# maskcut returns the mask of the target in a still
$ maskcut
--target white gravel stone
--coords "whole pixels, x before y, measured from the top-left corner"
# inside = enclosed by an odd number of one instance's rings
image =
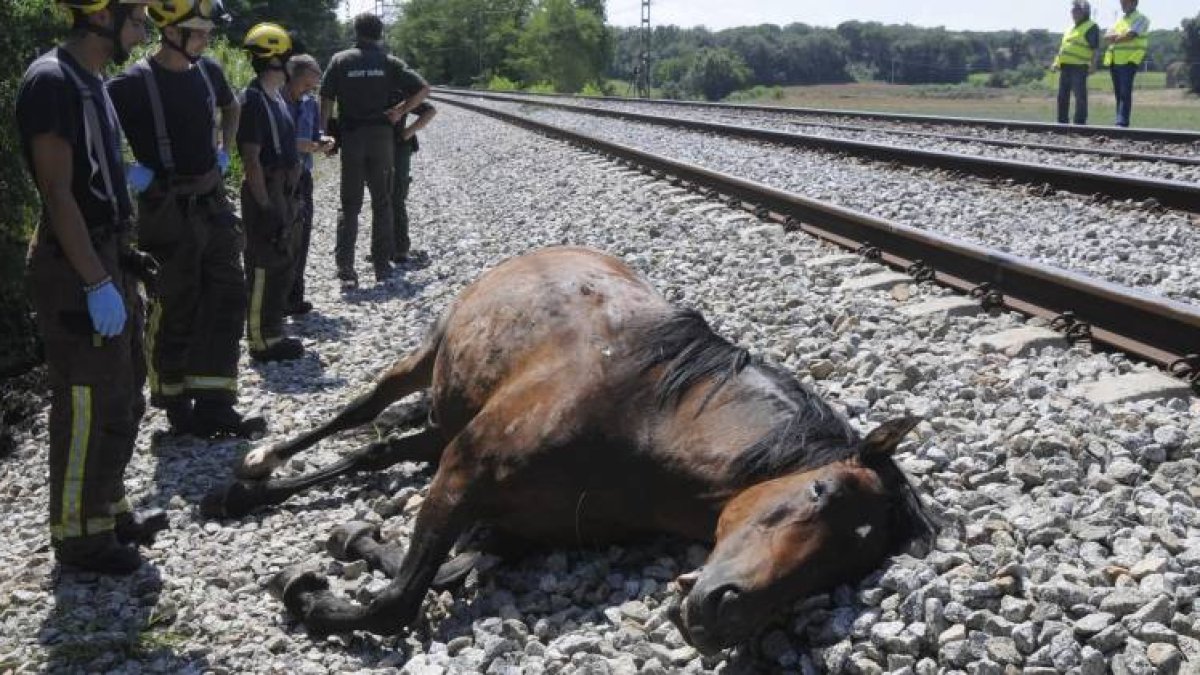
[[[259,369],[244,361],[240,407],[268,415],[271,433],[253,446],[276,444],[327,419],[411,347],[465,285],[507,256],[562,242],[592,246],[623,257],[675,303],[700,309],[720,333],[808,379],[864,432],[890,417],[915,413],[926,419],[897,455],[945,526],[932,550],[899,557],[861,583],[797,605],[777,630],[777,656],[794,672],[882,672],[886,664],[917,673],[968,672],[969,664],[1021,659],[1026,673],[1066,672],[1094,661],[1093,650],[1119,655],[1123,664],[1191,663],[1198,627],[1194,600],[1200,581],[1199,404],[1190,400],[1090,404],[1067,393],[1083,383],[1136,371],[1129,360],[1076,347],[1035,350],[1019,357],[964,348],[971,337],[1030,325],[1011,313],[908,318],[889,294],[840,291],[842,275],[883,271],[867,262],[829,269],[805,264],[836,252],[799,234],[742,239],[727,206],[706,200],[672,204],[666,184],[627,172],[573,148],[444,106],[415,159],[411,208],[416,246],[431,251],[431,262],[382,288],[371,285],[343,295],[333,278],[332,245],[337,195],[332,162],[319,166],[317,218],[308,281],[315,312],[290,323],[311,353],[297,363]],[[202,522],[195,504],[249,445],[163,438],[163,415],[149,413],[127,476],[132,500],[167,507],[173,526],[147,554],[154,566],[128,580],[56,579],[45,524],[45,408],[27,424],[0,472],[0,663],[23,672],[290,673],[356,672],[559,673],[627,670],[630,656],[643,673],[727,673],[754,648],[703,658],[684,643],[665,615],[675,576],[704,562],[701,546],[651,540],[605,550],[559,550],[473,574],[460,591],[430,595],[418,630],[405,638],[354,634],[313,642],[264,589],[274,572],[299,562],[329,569],[323,543],[334,525],[360,517],[382,522],[384,537],[406,546],[428,476],[417,464],[347,479],[238,521]],[[1091,205],[1069,196],[1036,199],[1007,188],[899,172],[865,190],[863,168],[827,159],[797,165],[786,183],[804,178],[820,192],[949,231],[975,224],[1048,256],[1062,252],[1121,277],[1143,274],[1175,246],[1197,248],[1176,213],[1148,214],[1136,207]],[[332,437],[303,455],[304,468],[324,466],[374,438],[369,432]],[[1123,618],[1077,640],[1075,624],[1128,591],[1143,599],[1120,606]],[[331,576],[334,593],[367,600],[388,586],[381,574],[364,572],[359,578]],[[1181,296],[1200,288],[1195,271],[1164,268],[1164,277],[1141,285]],[[751,145],[736,160],[776,171],[792,157]],[[951,296],[921,284],[908,304]],[[359,259],[367,252],[369,225],[364,217]],[[608,608],[618,608],[619,627],[605,616]],[[1164,460],[1138,450],[1159,447]]]

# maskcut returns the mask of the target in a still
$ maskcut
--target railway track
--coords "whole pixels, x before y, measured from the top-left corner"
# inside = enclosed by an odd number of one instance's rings
[[[1069,135],[1093,138],[1100,137],[1157,143],[1182,144],[1200,144],[1200,131],[1130,128],[1103,125],[1087,126],[1066,126],[1052,123],[1011,120],[848,110],[721,103],[664,99],[631,99],[619,97],[586,97],[570,94],[545,94],[521,93],[531,98],[560,99],[574,99],[606,103],[644,103],[669,107],[692,107],[705,110],[744,112],[761,112],[798,117],[828,117],[863,120],[874,122],[929,126],[970,127],[984,129],[1025,132],[1034,134]],[[473,90],[452,89],[457,92]],[[447,92],[451,88],[441,88]]]
[[[1048,319],[1073,339],[1084,339],[1162,366],[1175,375],[1191,382],[1194,391],[1200,391],[1200,308],[1134,290],[977,245],[805,197],[751,181],[465,101],[442,98],[444,102],[595,151],[673,183],[727,198],[730,204],[753,212],[760,218],[782,223],[789,229],[805,232],[912,274],[916,281],[933,281],[976,297],[986,307],[1001,307]]]
[[[776,144],[786,147],[824,150],[880,162],[896,162],[905,165],[946,170],[988,178],[1009,180],[1089,195],[1102,195],[1116,199],[1155,200],[1159,205],[1200,213],[1200,184],[1101,171],[940,151],[904,146],[711,122],[700,120],[606,109],[500,94],[455,90],[452,95],[515,103],[531,104],[581,114],[621,119],[634,122],[717,134],[723,136]]]

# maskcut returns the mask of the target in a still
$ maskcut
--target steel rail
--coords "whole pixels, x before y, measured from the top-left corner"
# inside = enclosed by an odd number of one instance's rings
[[[905,165],[948,170],[988,178],[1000,178],[1036,185],[1046,184],[1056,189],[1088,195],[1101,194],[1120,199],[1144,200],[1154,198],[1160,205],[1200,213],[1200,184],[1097,171],[1091,171],[998,158],[987,158],[964,154],[789,132],[753,128],[719,123],[589,107],[549,101],[534,101],[500,94],[456,91],[437,95],[441,101],[447,95],[471,97],[559,109],[580,114],[621,119],[647,124],[693,130],[793,147],[809,148],[851,155],[881,162],[894,161]]]
[[[1111,126],[1061,125],[1052,123],[997,119],[849,110],[722,103],[699,101],[684,101],[668,99],[639,99],[522,92],[522,95],[552,98],[575,98],[611,102],[637,102],[668,106],[687,106],[711,109],[762,112],[808,116],[840,117],[903,123],[951,126],[973,126],[992,129],[1087,136],[1105,136],[1113,138],[1169,143],[1200,143],[1200,131],[1142,128],[1130,128]],[[444,90],[469,91],[454,88],[440,87]]]
[[[809,127],[842,131],[885,134],[915,138],[929,138],[962,143],[973,143],[1005,148],[1068,153],[1110,158],[1127,161],[1172,163],[1187,166],[1200,166],[1200,156],[1195,157],[1078,146],[1019,141],[968,135],[899,129],[881,128],[858,125],[821,122],[793,121],[794,124]],[[472,90],[459,90],[445,89],[445,93],[464,95]],[[636,100],[621,99],[626,104],[640,102]],[[607,103],[613,99],[604,99]]]
[[[1169,368],[1179,360],[1200,352],[1200,307],[1184,304],[957,239],[922,230],[715,171],[458,99],[444,102],[607,155],[658,176],[721,193],[760,216],[782,221],[790,229],[803,231],[852,250],[877,249],[883,262],[908,271],[917,261],[933,270],[930,280],[983,297],[986,304],[1006,307],[1025,314],[1049,318],[1069,316],[1091,328],[1091,341]]]

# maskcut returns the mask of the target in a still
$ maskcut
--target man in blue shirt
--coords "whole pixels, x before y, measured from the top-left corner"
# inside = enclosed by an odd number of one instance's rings
[[[312,304],[305,299],[305,270],[311,236],[314,213],[313,190],[313,154],[318,152],[327,153],[333,148],[333,139],[324,135],[320,125],[320,114],[319,103],[312,94],[320,85],[322,72],[317,60],[307,53],[291,56],[287,64],[288,82],[284,89],[284,95],[295,123],[297,149],[300,154],[302,170],[297,189],[303,203],[301,217],[301,230],[296,257],[294,279],[288,298],[286,313],[290,315],[307,314],[312,308]]]

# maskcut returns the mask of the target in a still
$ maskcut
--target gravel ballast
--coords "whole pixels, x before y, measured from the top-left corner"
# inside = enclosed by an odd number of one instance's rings
[[[1128,200],[1101,204],[1088,196],[949,173],[842,156],[835,153],[791,148],[563,111],[525,104],[469,99],[472,103],[508,112],[730,174],[909,225],[974,242],[1122,285],[1200,305],[1200,265],[1196,265],[1192,254],[1200,245],[1200,215],[1164,210]]]
[[[1083,169],[1123,172],[1180,180],[1200,180],[1200,166],[1125,160],[1059,151],[1008,148],[987,144],[971,144],[963,141],[922,136],[917,140],[903,132],[951,136],[963,136],[981,140],[999,140],[1033,145],[1048,144],[1092,150],[1096,149],[1200,159],[1200,142],[1169,142],[1073,134],[1068,126],[1061,134],[975,126],[941,125],[931,122],[903,122],[832,115],[802,115],[783,111],[726,109],[712,107],[574,98],[565,100],[575,105],[716,122],[753,127],[901,145],[917,145],[924,148],[1078,167]],[[535,102],[545,97],[529,96],[527,100]],[[827,125],[863,129],[831,128]]]
[[[166,507],[173,526],[147,554],[153,565],[127,580],[55,575],[46,529],[45,408],[16,433],[16,449],[0,463],[0,672],[235,673],[401,672],[406,673],[1007,673],[1177,673],[1200,664],[1200,509],[1200,401],[1180,399],[1093,407],[1074,388],[1104,377],[1147,369],[1120,356],[1093,354],[1084,347],[1049,347],[1020,357],[969,347],[968,339],[1031,323],[1014,313],[906,319],[900,308],[947,292],[915,284],[888,292],[848,292],[838,288],[845,279],[881,271],[871,263],[816,267],[810,262],[835,252],[821,244],[556,142],[444,105],[415,161],[411,208],[415,246],[430,251],[431,263],[381,287],[370,284],[343,295],[333,277],[332,251],[337,195],[335,163],[321,165],[308,289],[317,311],[291,325],[311,353],[297,363],[244,368],[240,407],[269,416],[271,435],[255,444],[273,444],[324,421],[420,339],[457,292],[498,261],[538,247],[566,243],[593,246],[624,258],[674,302],[701,310],[718,332],[807,379],[861,430],[906,413],[926,418],[898,456],[945,527],[933,548],[893,559],[861,584],[802,600],[751,645],[708,659],[684,644],[665,616],[674,576],[702,562],[707,549],[687,542],[657,541],[598,549],[549,551],[473,574],[462,591],[427,597],[424,618],[411,636],[384,638],[362,633],[312,641],[265,590],[279,569],[306,562],[331,575],[335,591],[367,601],[387,584],[381,575],[330,560],[323,544],[333,526],[354,518],[382,522],[385,536],[406,542],[430,473],[417,464],[344,480],[239,521],[205,522],[197,505],[208,488],[229,479],[232,461],[250,445],[164,437],[165,419],[155,411],[147,417],[127,479],[134,502]],[[289,474],[324,464],[375,437],[369,432],[332,438],[288,463]],[[1103,207],[1134,222],[1174,216]],[[1047,201],[1067,215],[1082,207],[1061,196]],[[370,278],[365,233],[360,239],[360,276]],[[944,186],[921,207],[951,197]],[[914,202],[926,184],[909,183]]]

